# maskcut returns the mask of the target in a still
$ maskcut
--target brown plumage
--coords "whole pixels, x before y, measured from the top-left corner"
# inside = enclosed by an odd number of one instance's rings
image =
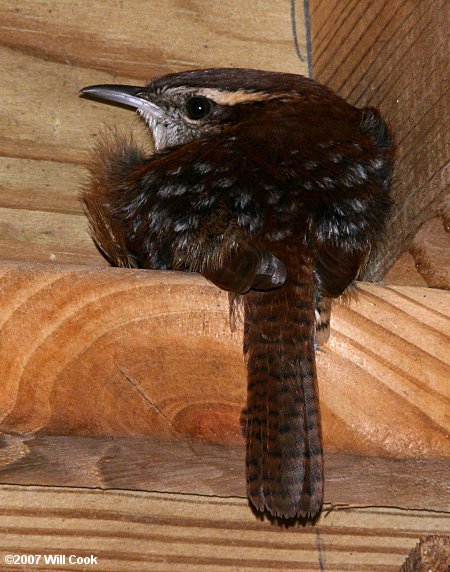
[[[210,69],[167,75],[143,87],[117,86],[95,86],[83,89],[82,94],[136,107],[152,131],[157,153],[147,158],[132,141],[115,136],[104,139],[93,154],[90,166],[91,179],[82,196],[96,244],[112,265],[197,271],[222,288],[242,297],[244,309],[244,351],[248,368],[247,439],[247,491],[255,508],[283,518],[314,516],[320,511],[323,493],[322,450],[314,347],[328,338],[331,299],[342,295],[353,283],[385,225],[391,201],[389,188],[393,158],[392,141],[386,126],[376,109],[355,109],[325,87],[298,75],[240,69]]]

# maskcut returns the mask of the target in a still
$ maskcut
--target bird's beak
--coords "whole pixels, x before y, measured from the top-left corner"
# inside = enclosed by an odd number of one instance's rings
[[[161,114],[161,110],[157,105],[145,98],[145,89],[141,86],[115,85],[106,85],[96,85],[86,87],[80,90],[80,96],[109,101],[117,103],[133,108],[146,115],[157,116]]]

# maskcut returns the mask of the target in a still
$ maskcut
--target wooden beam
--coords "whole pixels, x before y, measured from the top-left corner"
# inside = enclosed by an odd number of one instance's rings
[[[68,0],[52,0],[42,5],[31,0],[23,0],[18,10],[15,1],[3,0],[0,14],[0,27],[3,45],[50,63],[58,63],[74,69],[94,69],[116,76],[124,76],[146,81],[157,75],[188,69],[211,67],[248,67],[307,73],[307,62],[299,59],[294,46],[291,10],[284,0],[271,0],[270,4],[255,3],[251,0],[230,0],[224,3],[219,0],[209,0],[207,8],[200,0],[166,0],[162,3],[137,0],[129,5],[110,0],[88,5]],[[296,9],[298,42],[304,52],[306,43],[303,9]]]
[[[119,2],[112,0],[87,4],[65,0],[53,0],[42,3],[25,0],[18,7],[16,2],[5,0],[0,6],[0,75],[9,79],[0,86],[0,125],[0,240],[1,258],[47,262],[102,265],[103,261],[90,241],[77,197],[86,175],[82,166],[101,131],[109,127],[133,135],[147,150],[151,148],[148,131],[131,111],[77,97],[79,90],[86,85],[106,83],[144,84],[155,76],[191,68],[214,67],[252,67],[308,74],[307,63],[300,60],[295,50],[290,7],[284,0],[273,0],[268,4],[237,0],[210,0],[206,8],[204,2],[180,0]],[[306,41],[303,12],[300,8],[296,13],[297,38],[304,53]]]
[[[3,388],[0,398],[0,432],[28,436],[25,441],[8,437],[4,443],[3,482],[49,483],[67,479],[70,484],[97,486],[91,468],[102,466],[102,486],[122,475],[121,487],[151,486],[152,477],[126,454],[128,439],[136,437],[137,456],[147,468],[153,450],[159,451],[159,475],[175,474],[174,464],[181,458],[194,467],[194,483],[205,466],[218,476],[215,492],[243,493],[241,416],[245,404],[246,384],[241,345],[241,329],[229,331],[227,295],[196,274],[78,267],[2,262],[0,268],[2,295],[0,314],[0,366]],[[327,456],[327,497],[330,502],[356,502],[389,504],[389,499],[404,506],[442,508],[445,498],[443,491],[450,454],[448,426],[448,292],[412,287],[385,288],[361,283],[359,299],[349,306],[336,306],[330,343],[317,353],[325,448]],[[60,472],[69,462],[71,446],[62,441],[42,441],[44,435],[99,438],[97,445],[77,440],[78,457],[86,455],[89,463]],[[224,470],[223,456],[233,458],[234,475]],[[102,462],[112,451],[110,475]],[[419,482],[427,483],[432,478],[436,487],[420,489]],[[208,485],[200,485],[202,494],[207,494]],[[56,454],[56,443],[61,443],[61,451]],[[115,448],[110,439],[118,439]]]
[[[152,571],[184,572],[246,570],[264,572],[300,570],[307,572],[322,570],[345,572],[396,572],[421,535],[447,533],[450,516],[424,511],[406,511],[383,508],[338,508],[322,515],[315,525],[280,526],[270,521],[255,518],[244,499],[205,498],[197,495],[183,495],[126,491],[105,491],[69,488],[0,486],[0,567],[5,570],[16,568],[3,565],[5,556],[17,554],[60,554],[66,556],[66,569],[95,570],[99,572]],[[68,566],[69,555],[98,557],[96,566]],[[40,565],[34,569],[46,569]]]
[[[24,436],[4,435],[0,437],[0,484],[89,487],[107,489],[120,489],[204,495],[208,496],[246,498],[244,445],[226,445],[209,442],[203,439],[180,436],[179,440],[154,437],[106,437],[38,435]],[[397,458],[350,454],[325,450],[325,503],[342,506],[392,506],[416,510],[448,510],[448,479],[450,464],[449,459]]]
[[[450,12],[450,4],[445,0],[423,0],[419,2],[343,2],[311,0],[311,24],[314,79],[326,84],[357,107],[372,106],[378,107],[392,128],[397,146],[397,163],[394,186],[395,200],[392,221],[376,257],[372,259],[366,275],[368,280],[379,279],[408,247],[422,224],[433,217],[441,217],[441,223],[448,227],[448,215],[444,214],[448,190],[448,168],[450,153],[448,141],[448,110],[450,106],[450,92],[448,88],[448,42],[445,32]],[[450,262],[441,259],[439,265],[447,264],[445,287],[450,288]],[[426,282],[434,286],[443,284],[432,275],[428,281],[425,273]],[[447,251],[450,246],[450,238],[446,236]]]

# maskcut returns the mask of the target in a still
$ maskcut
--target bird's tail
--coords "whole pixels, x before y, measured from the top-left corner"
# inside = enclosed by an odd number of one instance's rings
[[[247,452],[246,456],[248,497],[259,511],[267,510],[275,516],[287,518],[302,516],[313,517],[320,511],[323,493],[323,469],[320,422],[314,347],[314,331],[313,272],[309,265],[302,265],[295,276],[289,276],[283,288],[263,292],[251,291],[244,297],[245,318],[244,343],[248,372],[247,433]]]

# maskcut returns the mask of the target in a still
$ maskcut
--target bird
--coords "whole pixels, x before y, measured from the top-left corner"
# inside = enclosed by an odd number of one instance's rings
[[[388,223],[393,200],[392,183],[395,149],[392,133],[379,112],[373,107],[356,108],[327,87],[298,74],[240,68],[213,68],[184,71],[157,77],[144,86],[96,85],[81,89],[82,96],[125,106],[137,111],[148,128],[155,149],[151,155],[140,148],[131,137],[113,131],[101,139],[89,158],[89,179],[81,194],[94,242],[112,266],[197,272],[230,294],[230,300],[243,307],[243,347],[248,383],[245,427],[247,495],[255,510],[280,519],[315,519],[321,510],[324,490],[323,454],[315,353],[318,346],[329,338],[331,302],[355,288]]]

